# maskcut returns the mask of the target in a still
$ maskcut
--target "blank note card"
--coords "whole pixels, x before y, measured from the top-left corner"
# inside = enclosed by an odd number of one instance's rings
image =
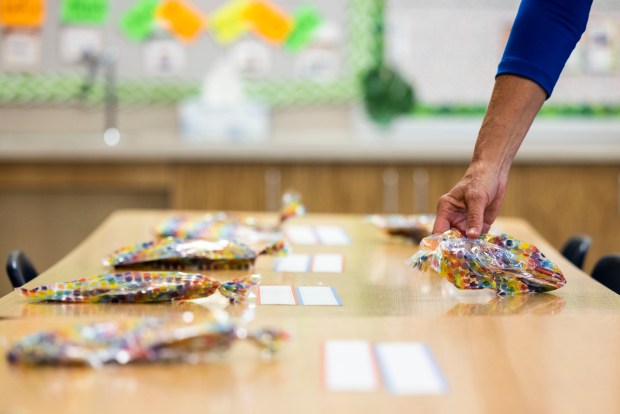
[[[372,391],[378,388],[378,379],[373,358],[373,352],[370,343],[366,341],[329,341],[324,344],[324,365],[325,385],[328,390],[333,391],[362,392]]]
[[[334,306],[342,306],[342,303],[334,287],[316,286],[303,286],[297,288],[298,297],[301,305],[311,305]]]
[[[278,258],[275,267],[275,271],[280,272],[288,272],[295,273],[306,272],[310,271],[311,256],[306,254],[292,254],[285,257]]]
[[[319,240],[313,228],[313,227],[305,225],[290,225],[286,227],[285,233],[287,238],[292,244],[301,245],[315,245],[319,244]]]
[[[339,254],[317,254],[313,256],[311,270],[312,272],[329,273],[342,273],[344,269],[344,263],[343,256]]]
[[[315,226],[315,231],[319,241],[323,245],[348,245],[352,242],[347,232],[340,226],[326,225]]]
[[[258,290],[259,294],[257,298],[257,303],[265,305],[295,305],[297,304],[292,286],[271,286],[261,285]]]
[[[444,394],[447,390],[447,385],[440,370],[427,346],[421,343],[411,343],[396,342],[392,343],[377,343],[376,348],[376,355],[385,386],[390,393],[397,394]]]

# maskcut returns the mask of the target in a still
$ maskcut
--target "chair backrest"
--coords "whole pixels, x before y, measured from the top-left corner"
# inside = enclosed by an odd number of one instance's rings
[[[584,260],[591,244],[591,238],[586,235],[577,235],[570,238],[566,243],[561,251],[563,256],[574,264],[577,268],[583,269]]]
[[[23,285],[36,277],[38,274],[31,262],[23,252],[16,250],[9,254],[6,265],[6,270],[12,285],[15,288],[19,287]]]
[[[620,295],[620,254],[614,254],[612,255],[607,255],[600,258],[595,265],[592,274],[593,278],[616,293]]]

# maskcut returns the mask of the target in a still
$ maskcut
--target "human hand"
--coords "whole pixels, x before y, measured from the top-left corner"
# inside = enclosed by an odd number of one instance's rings
[[[441,233],[450,229],[455,229],[471,238],[476,238],[482,233],[487,233],[499,213],[504,199],[507,183],[507,174],[487,167],[481,164],[472,163],[463,177],[449,192],[440,197],[437,208],[437,212],[433,230],[434,234]]]

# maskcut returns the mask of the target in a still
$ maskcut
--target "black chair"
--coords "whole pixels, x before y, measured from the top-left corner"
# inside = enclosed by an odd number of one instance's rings
[[[618,294],[620,294],[620,254],[604,255],[598,260],[593,269],[592,274],[592,278]]]
[[[38,274],[31,262],[23,252],[16,250],[9,254],[6,265],[6,270],[12,285],[15,288],[20,287],[31,280],[35,278]]]
[[[577,235],[572,237],[568,240],[564,246],[561,251],[562,255],[580,269],[583,269],[583,264],[587,253],[591,244],[591,238],[586,235]]]

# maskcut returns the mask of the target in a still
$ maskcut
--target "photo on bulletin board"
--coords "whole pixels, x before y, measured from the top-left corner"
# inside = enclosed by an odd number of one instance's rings
[[[15,28],[13,29],[5,28],[0,37],[2,58],[0,59],[3,70],[9,72],[32,72],[38,70],[41,65],[41,37],[39,29],[33,29]]]

